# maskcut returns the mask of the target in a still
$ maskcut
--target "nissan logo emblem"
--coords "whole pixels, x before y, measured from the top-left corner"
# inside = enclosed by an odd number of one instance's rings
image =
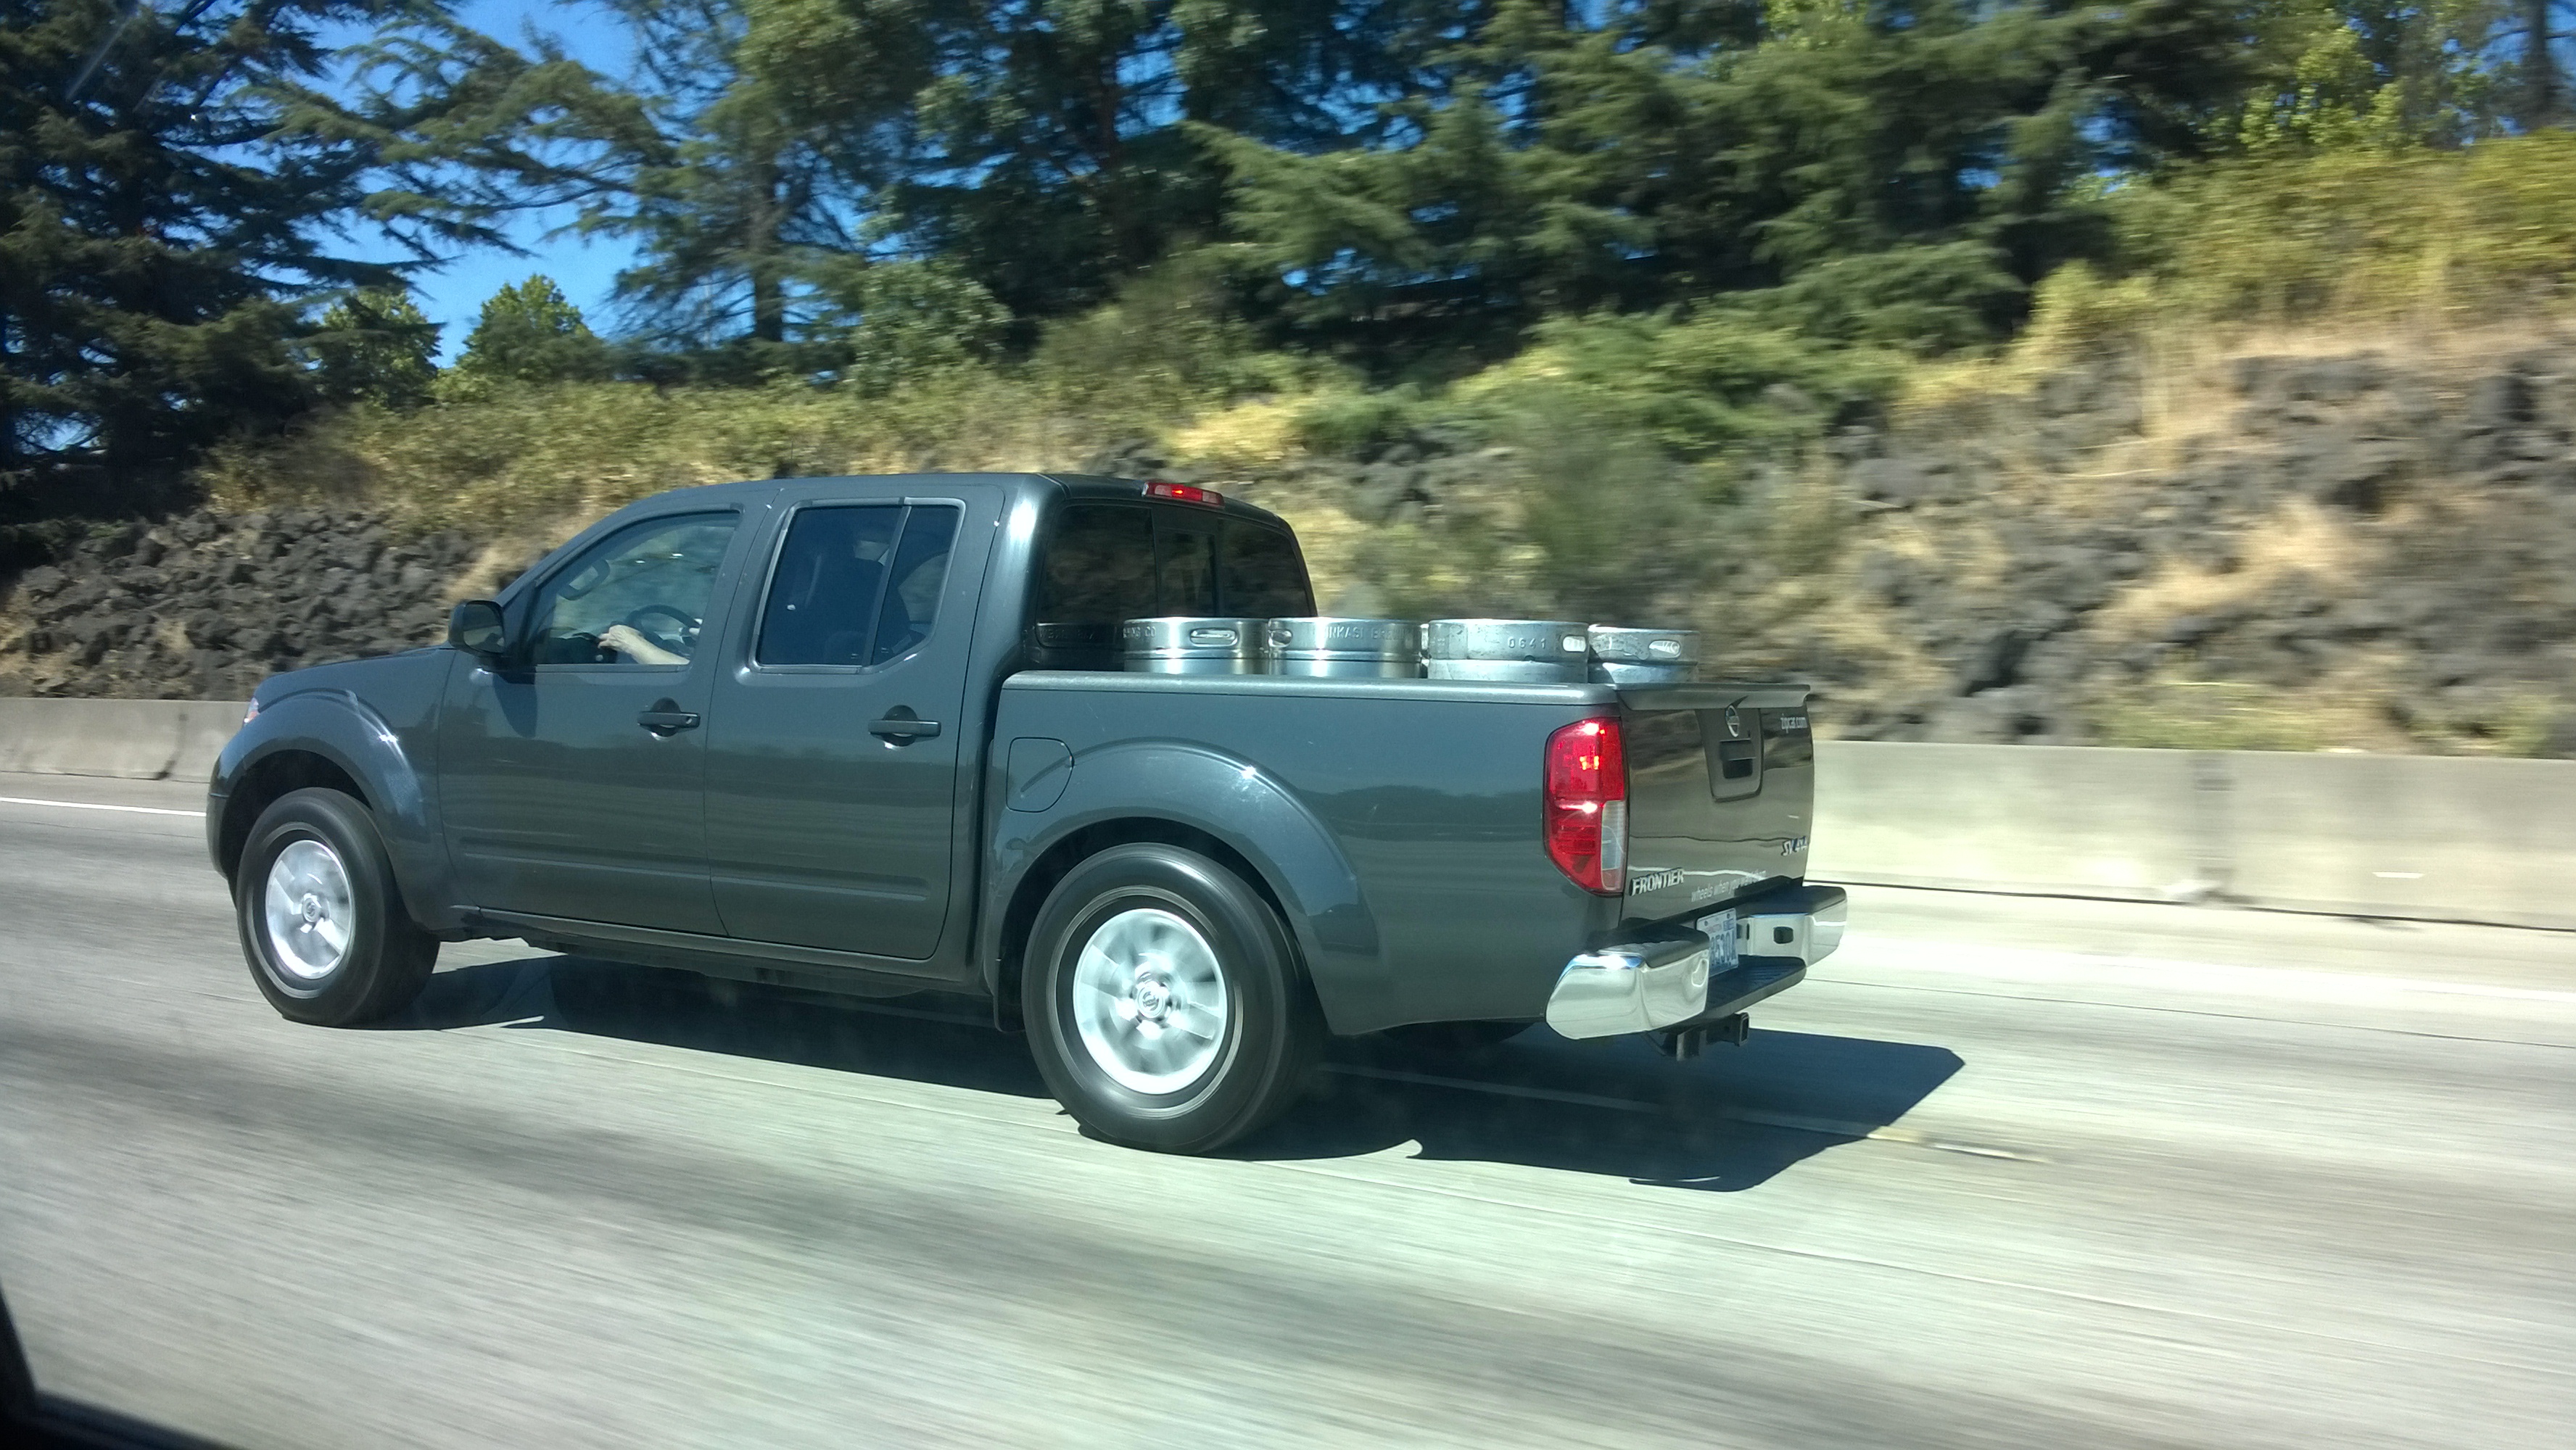
[[[1740,739],[1743,735],[1743,728],[1739,711],[1734,707],[1728,707],[1724,713],[1724,723],[1727,734],[1730,738]]]

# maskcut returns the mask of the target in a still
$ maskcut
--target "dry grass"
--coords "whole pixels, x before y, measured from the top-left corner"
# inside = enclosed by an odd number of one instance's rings
[[[1171,447],[1180,456],[1227,474],[1252,478],[1276,475],[1301,453],[1296,428],[1306,400],[1273,398],[1242,403],[1172,427],[1166,435]]]
[[[364,407],[322,418],[284,442],[220,453],[200,474],[214,505],[231,512],[302,503],[366,504],[390,509],[413,525],[501,538],[568,518],[585,519],[665,489],[749,478],[891,472],[1066,469],[1117,437],[1143,430],[1143,421],[1113,413],[1070,413],[1044,390],[988,374],[947,378],[920,392],[873,398],[808,388],[656,390],[641,384],[565,385],[392,415]]]
[[[2386,553],[2380,540],[2364,538],[2353,522],[2304,499],[2295,499],[2235,535],[2237,567],[2220,573],[2172,558],[2120,592],[2090,619],[2090,633],[2107,644],[2150,639],[2166,622],[2183,615],[2208,616],[2251,605],[2301,574],[2329,592],[2341,592],[2374,572]]]

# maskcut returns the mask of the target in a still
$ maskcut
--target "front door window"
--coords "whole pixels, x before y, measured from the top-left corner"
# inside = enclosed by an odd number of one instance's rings
[[[715,580],[737,521],[733,513],[687,515],[641,521],[600,541],[546,581],[539,592],[532,617],[532,663],[539,665],[675,667],[687,664],[698,646]]]

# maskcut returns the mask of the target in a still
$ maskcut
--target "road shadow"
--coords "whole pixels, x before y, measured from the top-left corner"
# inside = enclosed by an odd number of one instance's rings
[[[1273,1161],[1361,1157],[1414,1141],[1425,1159],[1499,1162],[1623,1177],[1640,1184],[1726,1192],[1754,1188],[1801,1160],[1895,1123],[1960,1070],[1961,1059],[1941,1047],[1768,1030],[1685,1064],[1667,1061],[1638,1039],[1577,1045],[1540,1026],[1485,1052],[1443,1056],[1406,1051],[1380,1038],[1336,1040],[1311,1095],[1270,1128],[1229,1150],[1226,1156]],[[927,994],[879,1003],[575,957],[534,956],[438,972],[411,1009],[382,1025],[387,1030],[440,1030],[484,1026],[547,1029],[821,1069],[1038,1098],[1049,1096],[1021,1038],[993,1030],[982,1002]]]
[[[1692,1062],[1671,1062],[1639,1039],[1573,1043],[1541,1026],[1485,1053],[1449,1058],[1426,1057],[1371,1038],[1341,1044],[1309,1099],[1245,1148],[1243,1155],[1276,1159],[1354,1156],[1417,1140],[1420,1158],[1503,1162],[1623,1177],[1642,1185],[1730,1192],[1756,1187],[1799,1161],[1893,1125],[1958,1072],[1962,1059],[1943,1047],[1757,1028],[1742,1046],[1718,1046]]]

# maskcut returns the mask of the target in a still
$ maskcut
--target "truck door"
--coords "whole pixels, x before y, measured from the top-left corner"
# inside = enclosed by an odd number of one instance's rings
[[[452,670],[439,728],[441,806],[464,895],[486,909],[699,933],[721,932],[706,874],[703,820],[704,725],[716,651],[699,647],[741,531],[737,512],[725,510],[656,516],[619,528],[546,573],[525,608],[514,666],[494,671],[461,659]]]
[[[921,498],[818,492],[791,504],[730,664],[716,682],[708,738],[707,827],[713,891],[727,931],[737,938],[921,961],[934,955],[951,910],[960,762],[978,759],[962,723],[970,638],[1000,491],[969,488],[963,497]]]

